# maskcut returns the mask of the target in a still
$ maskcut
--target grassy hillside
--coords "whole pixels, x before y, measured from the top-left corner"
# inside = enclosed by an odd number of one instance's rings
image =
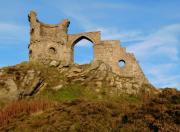
[[[49,67],[35,63],[23,63],[15,66],[3,68],[3,72],[0,79],[1,104],[0,113],[0,131],[4,131],[29,132],[35,131],[42,132],[56,131],[61,132],[120,132],[118,131],[127,132],[142,132],[146,131],[161,132],[171,131],[175,132],[180,130],[180,92],[175,89],[164,89],[158,92],[146,92],[139,94],[115,93],[111,94],[108,93],[106,85],[97,91],[95,90],[96,86],[94,85],[89,85],[95,82],[80,83],[84,81],[71,81],[80,79],[76,76],[70,79],[66,75],[68,69],[64,69],[64,72],[59,71],[56,67]],[[151,85],[143,85],[142,89],[146,89],[156,91]],[[11,98],[10,92],[4,92],[5,90],[17,93],[17,97]],[[90,66],[87,65],[81,66],[83,70]],[[4,95],[8,95],[8,98],[2,98]],[[76,73],[79,70],[75,69]],[[13,81],[8,81],[9,78]],[[9,84],[7,87],[5,83]],[[7,88],[13,88],[8,90]]]
[[[132,131],[143,131],[173,131],[178,132],[180,128],[180,92],[172,89],[166,89],[160,94],[155,97],[143,98],[127,95],[123,95],[120,97],[109,97],[105,95],[101,97],[90,92],[87,94],[83,94],[88,92],[78,86],[71,86],[57,91],[44,91],[36,97],[25,99],[8,104],[1,109],[0,116],[0,131],[15,131],[20,132],[23,128],[23,130],[28,132],[33,131],[56,131],[65,132],[69,131],[76,132],[100,132],[98,131],[106,132],[104,131],[112,132],[125,131],[123,132]]]

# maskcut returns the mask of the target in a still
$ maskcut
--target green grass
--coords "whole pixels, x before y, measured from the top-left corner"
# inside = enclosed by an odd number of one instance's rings
[[[45,89],[38,95],[41,97],[47,97],[49,99],[57,101],[69,101],[77,99],[81,99],[94,100],[98,100],[99,95],[98,94],[93,91],[95,90],[90,89],[78,84],[70,84],[68,85],[63,87],[59,90],[56,91],[50,88],[46,89]]]
[[[70,84],[66,86],[57,91],[53,90],[49,88],[50,89],[44,89],[39,95],[40,97],[44,97],[50,99],[50,100],[61,101],[71,101],[77,99],[82,99],[96,101],[107,101],[122,102],[126,103],[126,102],[130,104],[140,104],[142,102],[141,98],[133,95],[123,94],[119,96],[113,95],[115,96],[106,95],[105,93],[105,96],[102,92],[98,93],[96,92],[92,89],[82,86],[78,84]]]
[[[57,91],[51,89],[47,89],[41,92],[40,94],[41,98],[43,95],[43,97],[47,97],[49,99],[57,101],[62,101],[73,100],[79,98],[81,98],[83,95],[83,91],[81,86],[77,85],[68,85],[70,86],[66,86]]]

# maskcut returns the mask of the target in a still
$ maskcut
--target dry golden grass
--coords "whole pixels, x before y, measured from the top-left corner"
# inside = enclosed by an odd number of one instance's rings
[[[35,100],[33,100],[27,101],[28,100],[15,101],[11,103],[5,107],[1,110],[0,111],[0,126],[9,121],[13,118],[19,116],[17,115],[26,114],[31,114],[35,112],[42,111],[53,106],[53,103],[54,102],[45,100],[39,99]]]

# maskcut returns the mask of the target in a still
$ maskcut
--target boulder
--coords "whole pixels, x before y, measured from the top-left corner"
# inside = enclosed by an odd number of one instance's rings
[[[52,88],[52,89],[56,91],[60,90],[63,86],[61,83],[60,85],[58,85]]]
[[[52,67],[58,67],[59,66],[59,62],[54,60],[52,61],[51,61],[49,65]]]
[[[18,93],[19,95],[18,90],[18,89],[16,84],[14,80],[12,78],[8,78],[5,80],[0,80],[0,100],[7,100],[5,99],[10,100],[17,100],[18,98]]]

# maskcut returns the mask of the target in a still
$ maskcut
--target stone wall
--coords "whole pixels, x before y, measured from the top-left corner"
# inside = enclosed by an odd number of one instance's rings
[[[74,63],[73,59],[74,53],[73,54],[74,49],[74,45],[83,39],[86,39],[92,42],[94,46],[93,45],[94,51],[94,56],[93,63],[100,60],[107,64],[111,66],[113,72],[120,75],[120,76],[129,77],[133,77],[138,80],[141,80],[140,83],[149,83],[135,58],[135,56],[131,53],[127,53],[125,48],[121,47],[120,42],[121,41],[115,40],[101,40],[101,36],[100,32],[88,32],[76,34],[68,34],[68,27],[70,23],[67,19],[63,20],[61,23],[54,25],[45,24],[39,21],[35,12],[31,11],[29,15],[30,29],[30,34],[29,55],[30,61],[36,61],[41,62],[45,64],[49,64],[53,61],[57,61],[59,65],[64,66],[72,65]],[[123,62],[125,66],[121,67],[119,66],[119,61]]]

